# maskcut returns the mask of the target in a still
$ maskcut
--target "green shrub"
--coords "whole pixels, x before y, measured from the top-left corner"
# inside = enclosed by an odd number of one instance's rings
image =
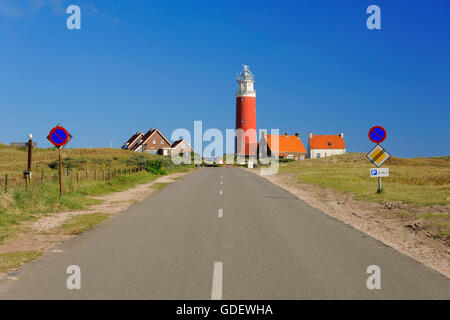
[[[161,160],[163,159],[154,159],[156,160],[151,160],[146,162],[146,169],[147,171],[155,174],[159,174],[163,175],[167,173],[166,172],[163,168],[164,163],[167,167],[168,162]]]
[[[87,159],[81,158],[76,159],[69,157],[65,157],[67,158],[62,159],[61,163],[63,168],[73,169],[74,168],[80,168],[87,163]],[[47,165],[52,169],[57,169],[59,166],[59,160],[56,160],[51,162]]]
[[[147,157],[143,155],[134,155],[124,161],[129,166],[139,167],[142,166],[146,166],[146,165],[148,161],[148,157]]]

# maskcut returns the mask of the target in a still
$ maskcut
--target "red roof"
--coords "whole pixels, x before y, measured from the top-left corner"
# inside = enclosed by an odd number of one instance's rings
[[[129,149],[133,147],[134,147],[134,145],[138,140],[139,139],[143,136],[143,133],[141,132],[136,132],[124,145],[122,148]]]
[[[181,139],[176,141],[170,146],[173,148],[174,148],[184,140],[185,139]]]
[[[278,152],[291,152],[306,153],[306,150],[300,138],[294,135],[288,136],[290,135],[267,135],[267,142],[268,146],[272,152],[276,152],[272,147],[272,141],[273,137],[278,137],[279,141]]]
[[[344,138],[339,135],[313,135],[312,138],[309,138],[309,142],[311,150],[312,149],[345,149],[345,143]]]

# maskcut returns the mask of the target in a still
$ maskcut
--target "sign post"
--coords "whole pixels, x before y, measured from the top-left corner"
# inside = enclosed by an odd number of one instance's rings
[[[59,177],[60,193],[61,197],[63,193],[62,168],[61,149],[69,142],[72,137],[67,131],[67,130],[58,124],[57,126],[51,129],[49,134],[47,138],[54,146],[58,148],[59,162]]]
[[[374,164],[378,167],[374,169],[370,169],[370,177],[378,177],[378,188],[377,192],[381,194],[382,190],[381,177],[389,177],[389,168],[380,168],[383,163],[391,156],[380,144],[382,142],[386,139],[387,133],[383,127],[379,126],[373,126],[369,131],[368,135],[370,140],[377,145],[365,156]]]
[[[31,184],[32,172],[31,173],[32,167],[32,149],[33,147],[32,134],[29,134],[29,138],[28,142],[22,143],[16,143],[13,145],[27,146],[28,153],[27,164],[27,170],[23,171],[23,175],[25,180],[25,185],[26,189],[28,189],[28,185]]]

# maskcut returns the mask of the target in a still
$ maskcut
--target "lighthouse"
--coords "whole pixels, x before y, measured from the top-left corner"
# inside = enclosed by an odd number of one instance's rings
[[[238,156],[243,156],[247,158],[252,158],[256,157],[257,144],[256,123],[256,92],[254,89],[254,78],[248,66],[244,65],[242,71],[237,79],[238,85],[238,90],[236,93],[236,140],[235,151]]]

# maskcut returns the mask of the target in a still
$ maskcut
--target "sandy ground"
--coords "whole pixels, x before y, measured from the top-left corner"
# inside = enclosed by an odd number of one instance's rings
[[[371,203],[353,200],[351,196],[342,192],[317,186],[300,183],[297,179],[288,174],[278,174],[270,176],[262,176],[273,183],[287,190],[311,206],[371,236],[450,278],[450,248],[441,240],[434,237],[427,231],[422,228],[419,221],[401,212],[429,213],[450,212],[450,206],[415,207],[398,202]],[[247,169],[254,173],[259,174],[259,169]]]
[[[35,250],[43,252],[46,251],[58,243],[64,241],[73,237],[73,235],[66,235],[56,232],[54,230],[68,219],[75,216],[94,213],[110,214],[113,215],[125,210],[133,204],[144,199],[156,190],[151,187],[157,183],[170,183],[183,176],[189,173],[174,173],[174,174],[163,176],[152,182],[142,184],[127,190],[93,198],[103,201],[101,204],[91,206],[87,210],[70,212],[54,213],[47,214],[46,216],[31,223],[27,223],[22,226],[29,232],[20,233],[10,241],[0,245],[0,253],[20,251]]]

